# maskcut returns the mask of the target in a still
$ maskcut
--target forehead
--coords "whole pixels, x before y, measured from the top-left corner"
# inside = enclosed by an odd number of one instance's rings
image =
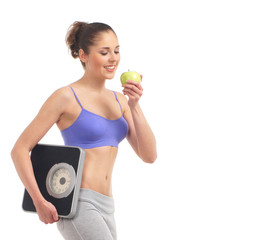
[[[98,48],[101,47],[116,47],[118,44],[118,40],[114,32],[112,31],[107,31],[103,32],[100,32],[97,37],[95,42],[94,46]]]

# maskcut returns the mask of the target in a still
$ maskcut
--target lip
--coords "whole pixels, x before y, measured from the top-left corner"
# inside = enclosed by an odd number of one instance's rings
[[[104,66],[105,70],[109,72],[114,72],[116,68],[116,65],[106,65],[108,66]],[[108,69],[107,67],[114,67],[112,69]]]

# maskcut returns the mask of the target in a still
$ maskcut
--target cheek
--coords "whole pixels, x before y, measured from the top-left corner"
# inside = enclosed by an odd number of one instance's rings
[[[120,60],[120,53],[119,56],[117,58],[117,64],[119,64]]]
[[[101,57],[95,57],[92,62],[94,63],[94,68],[98,68],[103,67],[106,61],[105,58],[100,56]]]

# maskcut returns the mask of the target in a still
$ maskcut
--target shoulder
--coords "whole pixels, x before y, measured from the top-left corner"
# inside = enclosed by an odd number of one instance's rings
[[[125,96],[121,93],[116,91],[113,92],[115,92],[117,96],[119,101],[122,102],[127,102],[127,100]]]
[[[128,105],[127,101],[128,103],[126,96],[119,92],[114,91],[116,94],[119,101],[123,108],[124,110]]]
[[[64,102],[69,100],[73,97],[73,93],[69,86],[62,86],[64,87],[60,87],[60,88],[55,90],[50,97],[51,97],[59,101],[60,101]]]
[[[50,95],[50,96],[47,100],[48,103],[55,105],[56,108],[63,109],[67,106],[67,104],[71,102],[71,100],[73,97],[73,93],[70,88],[69,86],[64,86],[57,89]]]
[[[68,98],[72,96],[73,92],[72,94],[72,91],[69,86],[65,86],[61,87],[55,90],[52,95],[56,96],[57,97],[65,98],[69,97]]]

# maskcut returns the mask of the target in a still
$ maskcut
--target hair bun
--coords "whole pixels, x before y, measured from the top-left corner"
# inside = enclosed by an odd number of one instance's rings
[[[85,29],[88,24],[89,23],[83,22],[75,21],[68,29],[65,40],[68,47],[70,51],[73,58],[78,58],[79,56],[79,43],[80,35],[84,29]]]
[[[89,54],[90,52],[90,47],[94,45],[97,40],[98,35],[103,32],[106,32],[111,31],[116,35],[113,29],[108,25],[103,23],[95,22],[91,23],[81,22],[75,21],[68,29],[66,36],[66,43],[70,51],[73,58],[80,58],[79,54],[79,50],[82,49],[85,54]],[[81,63],[85,69],[86,65],[85,62],[84,62],[80,59]]]

